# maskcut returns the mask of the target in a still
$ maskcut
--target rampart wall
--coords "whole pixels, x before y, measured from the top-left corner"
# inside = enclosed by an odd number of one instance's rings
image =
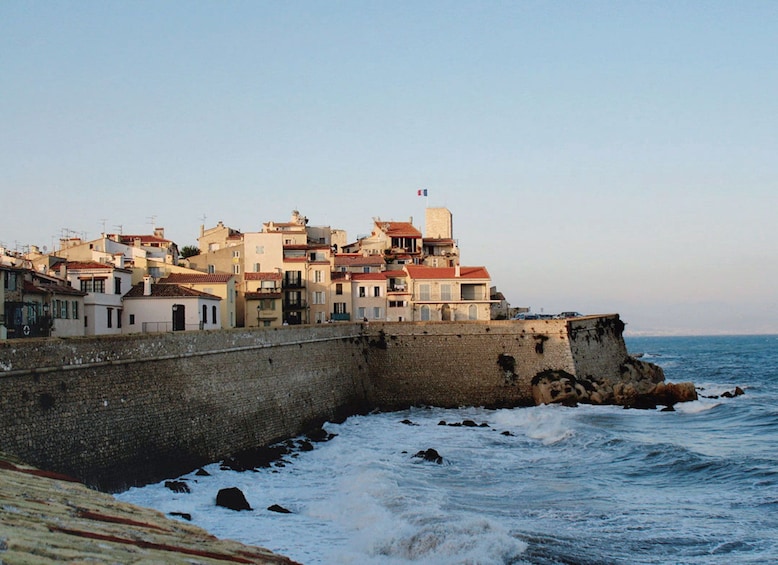
[[[107,337],[0,341],[0,449],[38,467],[72,475],[106,490],[176,475],[236,452],[296,435],[309,427],[374,408],[393,410],[415,405],[460,406],[519,406],[533,404],[532,379],[548,369],[617,378],[626,354],[618,315],[577,319],[480,322],[334,324],[263,329]]]

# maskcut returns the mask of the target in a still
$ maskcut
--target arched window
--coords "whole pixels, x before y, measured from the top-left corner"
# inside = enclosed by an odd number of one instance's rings
[[[212,323],[215,324],[217,323],[217,308],[214,304],[212,307]]]
[[[203,304],[205,305],[202,305],[202,324],[206,324],[207,322],[207,305]]]
[[[478,315],[477,306],[473,304],[471,304],[468,310],[468,314],[469,320],[476,320],[478,319]]]
[[[424,321],[429,321],[430,319],[430,309],[428,305],[425,305],[421,306],[421,320]]]

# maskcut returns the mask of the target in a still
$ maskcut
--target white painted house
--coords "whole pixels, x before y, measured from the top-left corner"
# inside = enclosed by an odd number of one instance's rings
[[[125,334],[176,331],[187,331],[221,329],[221,297],[175,284],[153,284],[151,277],[146,276],[143,283],[135,284],[123,298],[125,321],[122,329]]]

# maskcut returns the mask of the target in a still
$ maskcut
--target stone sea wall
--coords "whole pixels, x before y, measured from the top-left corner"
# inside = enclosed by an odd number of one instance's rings
[[[37,340],[0,341],[0,451],[12,454],[37,467],[70,475],[107,491],[176,475],[237,452],[296,435],[312,427],[372,409],[393,410],[414,405],[512,407],[544,402],[617,401],[613,391],[625,392],[623,380],[639,382],[641,394],[665,377],[645,364],[628,357],[621,333],[624,327],[617,314],[576,319],[478,322],[331,324],[264,329]]]

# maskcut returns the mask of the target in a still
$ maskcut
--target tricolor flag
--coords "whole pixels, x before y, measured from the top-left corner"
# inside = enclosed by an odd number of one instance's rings
[[[420,189],[417,191],[417,195],[420,196],[428,196],[428,190],[426,189]]]

